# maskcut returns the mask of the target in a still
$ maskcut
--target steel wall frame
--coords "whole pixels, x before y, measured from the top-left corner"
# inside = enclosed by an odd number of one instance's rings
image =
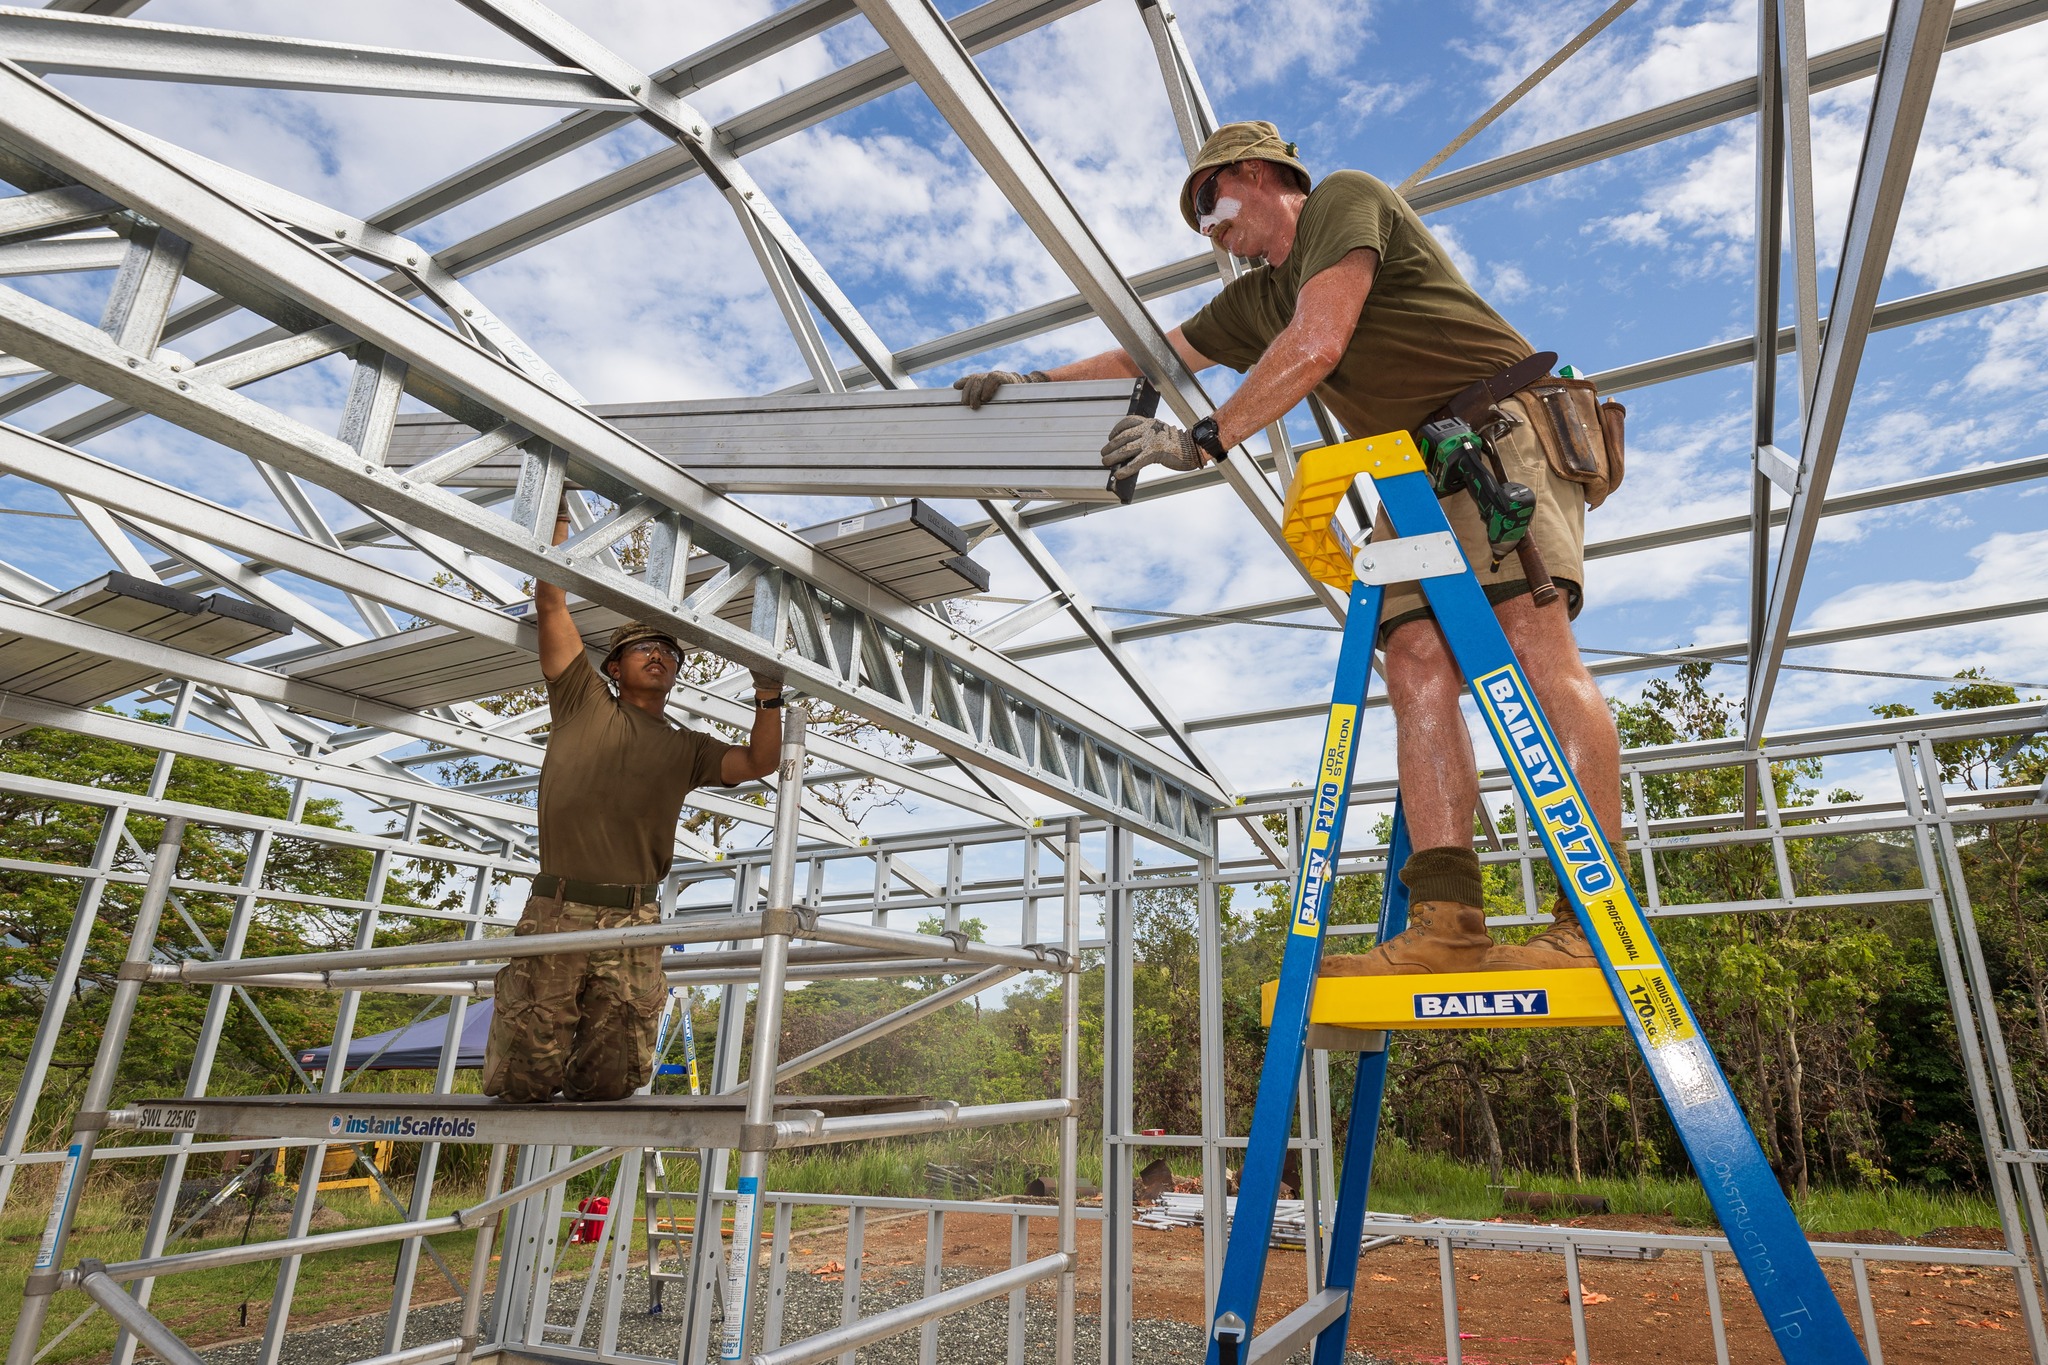
[[[1125,1172],[1138,1145],[1201,1147],[1214,1228],[1230,1131],[1222,1103],[1217,905],[1220,888],[1270,881],[1279,849],[1223,857],[1206,810],[1230,791],[1192,735],[1303,715],[1286,705],[1125,730],[1046,687],[1020,664],[1093,649],[1145,700],[1150,689],[1122,645],[1190,630],[1329,609],[1320,591],[1195,618],[1104,629],[1034,529],[1095,510],[1085,503],[986,510],[1038,565],[1052,593],[1027,611],[1073,613],[1082,633],[1012,647],[1020,620],[980,641],[890,602],[738,506],[659,466],[587,413],[568,386],[459,279],[701,174],[727,194],[812,378],[799,390],[909,384],[911,374],[1097,315],[1135,352],[1184,417],[1207,408],[1140,303],[1211,280],[1228,264],[1207,253],[1127,277],[1110,261],[971,62],[972,55],[1087,7],[1093,0],[991,0],[946,24],[925,0],[805,0],[651,74],[629,67],[534,0],[463,0],[548,59],[528,64],[127,22],[143,0],[55,0],[49,11],[0,17],[1,172],[27,192],[0,205],[0,274],[120,268],[124,279],[98,329],[0,288],[0,377],[51,372],[0,394],[8,414],[84,382],[112,399],[38,434],[0,425],[0,468],[62,494],[113,562],[143,578],[216,583],[292,614],[318,649],[396,631],[393,609],[528,650],[530,626],[350,553],[377,543],[436,559],[488,602],[517,598],[502,570],[524,571],[669,624],[742,664],[780,661],[804,690],[912,732],[928,747],[906,762],[826,744],[804,784],[878,777],[997,823],[836,845],[829,824],[803,820],[809,910],[837,919],[1017,906],[1035,924],[1041,847],[1063,852],[1065,905],[1098,896],[1107,909],[1109,1028],[1128,1029],[1130,897],[1170,886],[1196,891],[1203,951],[1203,1133],[1142,1142],[1129,1132],[1132,1077],[1112,1066],[1105,1078],[1105,1171]],[[1741,765],[1763,810],[1635,829],[1640,854],[1719,843],[1785,846],[1816,833],[1913,838],[1938,939],[2009,1243],[2000,1263],[2022,1271],[2035,1360],[2048,1359],[2036,1298],[2048,1223],[1959,869],[1958,827],[2048,815],[2048,794],[1943,792],[1933,742],[2038,732],[2039,709],[1850,726],[1761,743],[1785,650],[2039,612],[2034,601],[1800,633],[1792,625],[1819,517],[2042,478],[2048,456],[1833,495],[1827,479],[1865,335],[2048,289],[2039,270],[1905,300],[1877,301],[1885,251],[1940,53],[2048,18],[2048,0],[1903,4],[1886,35],[1807,57],[1801,0],[1762,0],[1759,75],[1421,181],[1409,195],[1419,212],[1439,211],[1760,111],[1759,224],[1790,198],[1796,321],[1779,327],[1777,232],[1759,232],[1754,336],[1617,367],[1600,377],[1611,391],[1752,363],[1756,493],[1750,514],[1595,543],[1588,554],[1629,554],[1746,530],[1757,580],[1749,640],[1602,660],[1595,673],[1654,671],[1684,657],[1750,661],[1748,741],[1629,755],[1630,782],[1670,769]],[[95,856],[81,869],[9,861],[4,868],[79,882],[79,909],[0,1151],[0,1202],[19,1166],[62,1158],[20,1150],[80,955],[107,886],[143,886],[174,913],[184,892],[231,896],[230,962],[257,904],[309,900],[259,889],[271,843],[283,834],[373,851],[376,881],[404,858],[471,868],[469,909],[403,914],[454,921],[473,939],[492,925],[486,879],[531,873],[530,812],[420,775],[422,740],[487,759],[538,763],[524,728],[468,707],[414,715],[252,666],[157,649],[176,714],[170,731],[0,692],[0,714],[159,748],[150,789],[126,796],[1,774],[0,788],[104,810]],[[924,87],[1081,293],[897,350],[884,344],[744,172],[742,155],[914,83]],[[30,71],[559,105],[574,113],[365,220],[352,219],[98,118]],[[1818,314],[1805,109],[1808,94],[1874,75],[1879,89],[1832,327]],[[148,411],[253,455],[297,532],[218,506],[76,448]],[[401,389],[526,450],[527,484],[507,509],[383,471],[380,453]],[[637,119],[679,143],[432,254],[397,235]],[[887,48],[713,127],[687,103],[691,93],[865,12]],[[619,574],[607,547],[636,522],[656,525],[659,562],[677,566],[692,543],[724,556],[757,610],[751,631]],[[241,885],[218,886],[116,867],[136,814],[244,830],[253,840]],[[1901,797],[1805,812],[1771,806],[1767,761],[1882,751],[1896,761]],[[291,817],[265,821],[164,800],[172,754],[236,761],[293,782]],[[356,365],[351,407],[337,438],[302,427],[233,390],[338,353]],[[92,653],[136,646],[39,608],[50,586],[0,562],[0,626]],[[680,866],[671,883],[688,908],[751,909],[771,880],[766,849]],[[1185,143],[1213,120],[1170,4],[1137,0]],[[570,459],[621,504],[607,525],[576,505],[579,543],[554,552],[534,533]],[[1105,1363],[1129,1359],[1129,1210],[1112,1207],[1104,1261]],[[330,831],[300,821],[311,785],[360,793],[403,817],[395,838]],[[1146,484],[1147,502],[1232,481],[1256,526],[1272,527],[1269,456]],[[404,981],[359,971],[317,985],[344,991],[340,1047],[358,989],[449,991],[451,1038],[478,977],[423,970]],[[518,1211],[526,1223],[514,1277],[544,1305],[560,1190]],[[247,307],[273,325],[195,364],[155,348]],[[1774,457],[1776,355],[1798,354],[1806,438],[1797,457]],[[213,986],[189,1093],[203,1092],[227,1010],[256,1004],[240,984]],[[1084,812],[1056,838],[1003,783],[1007,776]],[[293,479],[321,481],[369,514],[357,526],[329,526]],[[1650,914],[1732,913],[1851,901],[1797,897],[1711,907],[1666,905],[1651,881]],[[495,1336],[539,1344],[545,1315],[500,1299]],[[1023,850],[1020,877],[968,878],[968,858],[1005,844]],[[680,698],[688,715],[732,724],[745,714],[712,687]],[[285,575],[339,588],[361,628],[317,608]],[[826,891],[829,864],[870,859],[869,894]],[[318,902],[357,915],[364,942],[386,910],[375,885],[361,899]],[[705,1341],[710,1262],[700,1256],[686,1335]],[[1248,796],[1232,816],[1296,818],[1296,796]],[[1490,853],[1535,893],[1527,844]],[[172,1192],[187,1155],[221,1147],[180,1137],[161,1185]],[[966,1213],[943,1201],[835,1201],[862,1211],[872,1206]],[[737,1036],[720,1039],[719,1085],[738,1083]],[[1061,1352],[1073,1351],[1071,1263],[1063,1279]],[[170,1235],[163,1199],[145,1229],[145,1259]],[[389,272],[375,283],[338,265],[337,247]],[[173,311],[181,277],[220,292]],[[1377,872],[1385,850],[1356,848],[1343,870]],[[819,318],[857,360],[833,371]],[[943,885],[915,872],[910,855],[943,856]],[[1772,470],[1793,484],[1790,508],[1770,507]],[[1043,716],[1049,745],[1016,732],[1022,715]],[[1771,534],[1783,525],[1776,584],[1765,589]],[[1294,446],[1282,424],[1270,434],[1284,475]],[[423,1243],[405,1241],[397,1305]],[[618,1312],[615,1277],[602,1318],[609,1351]],[[276,1358],[289,1315],[277,1313],[264,1346]],[[1102,867],[1079,855],[1082,835],[1105,842]],[[1319,1173],[1324,1122],[1302,1139]],[[1326,1076],[1312,1067],[1304,1083],[1326,1109]],[[740,966],[676,977],[738,981]],[[1358,800],[1388,800],[1387,783],[1362,783]],[[958,766],[971,788],[930,775]],[[1433,1235],[1447,1263],[1458,1234]]]

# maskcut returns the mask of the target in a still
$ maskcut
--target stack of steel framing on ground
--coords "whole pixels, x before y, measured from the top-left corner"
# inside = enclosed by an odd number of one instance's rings
[[[760,1336],[740,1348],[784,1365],[922,1323],[924,1360],[937,1354],[936,1317],[986,1295],[1009,1294],[1009,1358],[1021,1361],[1029,1283],[1058,1276],[1070,1307],[1076,1219],[1100,1216],[1102,1358],[1131,1361],[1133,1176],[1145,1149],[1197,1148],[1204,1164],[1205,1283],[1218,1274],[1226,1161],[1218,893],[1287,874],[1260,821],[1301,823],[1298,794],[1239,795],[1203,749],[1202,734],[1320,710],[1275,706],[1183,717],[1128,647],[1146,638],[1342,610],[1306,579],[1298,595],[1112,630],[1038,535],[1049,524],[1110,509],[1085,462],[1088,414],[1124,411],[1128,387],[1012,395],[972,420],[914,393],[913,376],[1093,316],[1135,357],[1183,421],[1210,409],[1142,303],[1215,278],[1230,262],[1203,254],[1127,277],[1109,259],[969,56],[1090,7],[1092,0],[987,0],[948,22],[923,0],[804,0],[651,74],[615,55],[533,0],[463,0],[532,49],[519,63],[150,24],[130,19],[143,0],[63,0],[0,15],[0,276],[119,271],[97,323],[0,284],[0,468],[66,499],[106,558],[98,592],[52,585],[0,557],[0,646],[63,676],[0,686],[0,719],[139,745],[161,756],[139,794],[9,774],[0,790],[102,811],[91,860],[79,866],[9,861],[6,871],[76,884],[76,914],[0,1146],[0,1199],[22,1166],[162,1162],[160,1196],[135,1262],[64,1264],[60,1199],[9,1365],[29,1365],[52,1293],[75,1286],[118,1319],[124,1365],[139,1342],[174,1360],[185,1350],[147,1311],[150,1279],[204,1263],[178,1260],[175,1194],[189,1158],[246,1142],[199,1140],[209,1123],[315,1150],[356,1110],[340,1068],[289,1105],[205,1102],[225,1022],[259,987],[335,990],[344,1056],[363,991],[445,999],[451,1040],[472,997],[487,993],[503,924],[491,883],[530,876],[541,712],[500,717],[469,704],[486,693],[385,665],[420,641],[459,645],[478,689],[496,689],[535,648],[521,577],[569,590],[590,632],[614,615],[662,623],[735,671],[677,691],[678,714],[738,726],[749,667],[780,668],[793,688],[910,738],[908,758],[811,736],[768,808],[714,791],[692,797],[700,811],[774,829],[773,850],[721,855],[680,831],[671,916],[653,939],[691,947],[667,960],[671,982],[724,990],[724,1018],[743,1015],[749,986],[844,975],[979,973],[881,1024],[787,1062],[773,1033],[740,1096],[741,1029],[721,1030],[708,1099],[632,1101],[585,1132],[549,1107],[517,1115],[450,1100],[424,1147],[407,1226],[314,1236],[302,1195],[285,1238],[231,1255],[281,1262],[260,1356],[283,1352],[301,1257],[322,1248],[396,1238],[398,1279],[379,1361],[427,1364],[487,1352],[595,1360],[629,1357],[618,1341],[629,1221],[608,1219],[573,1321],[549,1315],[567,1179],[615,1161],[613,1209],[632,1209],[640,1147],[705,1144],[706,1186],[694,1225],[714,1230],[770,1149],[879,1133],[1057,1116],[1064,1202],[1057,1207],[749,1192],[770,1253]],[[2015,1275],[2035,1361],[2048,1363],[2038,1306],[2048,1241],[2037,1172],[1960,872],[1959,831],[2048,814],[2048,793],[1945,791],[1932,744],[2035,733],[2038,707],[1771,736],[1768,759],[1889,754],[1896,797],[1813,812],[1775,809],[1764,763],[1769,702],[1789,650],[2040,613],[2029,599],[1809,631],[1792,628],[1820,518],[2025,482],[2048,475],[2048,456],[1995,461],[1967,471],[1832,493],[1829,480],[1863,346],[1875,331],[2040,293],[2041,269],[1927,295],[1877,302],[1892,230],[1941,52],[2048,18],[2042,0],[1901,0],[1883,37],[1807,57],[1801,0],[1764,0],[1757,76],[1424,179],[1408,192],[1425,215],[1759,112],[1756,336],[1621,366],[1600,377],[1609,393],[1750,363],[1755,371],[1755,502],[1746,516],[1595,541],[1592,556],[1747,534],[1754,558],[1749,638],[1600,660],[1595,671],[1641,673],[1686,657],[1747,661],[1749,706],[1740,739],[1631,756],[1627,776],[1740,767],[1754,808],[1724,817],[1645,821],[1630,845],[1643,861],[1650,914],[1736,913],[1859,900],[1800,895],[1785,850],[1825,833],[1911,840],[2007,1243],[2001,1252],[1822,1248],[1851,1263],[1867,1342],[1878,1353],[1863,1260],[1882,1257],[1997,1265]],[[494,314],[465,278],[698,176],[728,200],[811,376],[803,392],[717,404],[639,404],[606,417]],[[1076,295],[892,350],[746,170],[745,155],[915,82],[1072,281]],[[361,220],[116,124],[38,79],[44,72],[551,105],[561,121]],[[1104,971],[1103,1209],[1073,1208],[1076,990],[1060,1096],[990,1110],[791,1102],[777,1079],[1018,971]],[[166,978],[210,988],[187,1096],[146,1106],[110,1089],[121,1038],[110,1026],[79,1116],[75,1155],[25,1150],[102,900],[110,887],[141,888],[114,1019]],[[923,608],[949,585],[909,587],[857,558],[852,541],[793,534],[720,490],[978,499],[964,543],[1001,535],[1043,585],[1043,594],[970,634]],[[1201,918],[1201,1133],[1148,1136],[1135,1123],[1131,999],[1137,898],[1192,890]],[[1807,100],[1812,92],[1877,76],[1876,101],[1831,307],[1816,288]],[[290,526],[220,505],[84,448],[144,415],[249,457]],[[503,1290],[455,1339],[407,1339],[404,1309],[432,1237],[505,1212]],[[637,120],[665,148],[432,253],[402,235]],[[791,1210],[801,1202],[847,1209],[845,1328],[808,1344],[779,1342]],[[713,125],[689,103],[695,91],[864,15],[883,49]],[[876,1210],[923,1211],[930,1297],[913,1309],[862,1321],[859,1250]],[[1656,858],[1704,845],[1768,846],[1780,895],[1715,906],[1665,904]],[[1144,502],[1227,484],[1244,504],[1244,533],[1278,538],[1277,497],[1295,451],[1284,425],[1220,469],[1146,481]],[[809,788],[866,777],[960,814],[963,824],[867,842]],[[167,797],[177,756],[244,765],[292,784],[281,818],[202,808]],[[264,905],[314,905],[355,918],[355,950],[310,961],[245,957],[245,936]],[[427,1218],[440,1141],[518,1145],[511,1187],[459,1215]],[[353,365],[351,397],[337,432],[316,430],[254,397],[252,385],[333,356]],[[1216,120],[1164,0],[1136,0],[1186,151]],[[369,852],[360,898],[310,897],[265,882],[273,849],[286,839]],[[1300,1107],[1312,1292],[1330,1200],[1327,1054],[1315,1053]],[[1152,719],[1132,728],[1073,700],[1031,671],[1038,660],[1092,650]],[[1010,1222],[1014,1268],[944,1291],[944,1219],[983,1216]],[[185,896],[224,897],[231,924],[203,960],[165,961],[154,930]],[[716,1237],[701,1237],[679,1315],[679,1352],[701,1359],[720,1303]],[[452,867],[473,889],[458,910],[383,905],[385,880],[410,862]],[[232,885],[176,876],[180,828],[207,826],[247,841]],[[1675,1247],[1703,1254],[1710,1277],[1722,1240],[1522,1229],[1521,1239],[1559,1247],[1574,1284],[1579,1247]],[[340,791],[397,817],[388,837],[308,825],[313,795]],[[1795,456],[1777,449],[1777,358],[1795,352],[1811,396]],[[979,906],[1021,909],[1015,945],[970,944],[952,934]],[[90,708],[117,679],[171,710],[168,727]],[[438,919],[459,927],[454,945],[372,947],[381,925]],[[256,319],[242,340],[192,361],[170,347],[219,321]],[[450,756],[513,766],[513,777],[456,784],[433,770]],[[1780,328],[1781,221],[1790,221],[1796,322]],[[1543,912],[1526,841],[1487,856],[1518,865],[1529,917]],[[363,551],[400,551],[453,577],[452,591]],[[953,542],[929,525],[918,575],[939,571]],[[576,535],[548,544],[550,511],[567,488]],[[1461,1230],[1402,1224],[1450,1261]],[[1028,1258],[1028,1225],[1060,1225],[1052,1257]],[[1037,945],[1040,901],[1059,899],[1057,946]],[[1102,904],[1103,938],[1077,941],[1082,899]],[[909,934],[893,915],[940,917],[947,936]],[[1446,1350],[1458,1354],[1455,1279],[1446,1275]],[[1079,815],[1054,833],[1040,827],[1040,798]],[[763,473],[756,458],[782,440],[801,460]],[[1371,872],[1385,851],[1358,847],[1343,871]],[[866,441],[818,441],[802,414]],[[1026,631],[1068,617],[1074,632],[1022,643]],[[124,600],[171,613],[137,631]],[[110,1128],[173,1134],[96,1146]]]

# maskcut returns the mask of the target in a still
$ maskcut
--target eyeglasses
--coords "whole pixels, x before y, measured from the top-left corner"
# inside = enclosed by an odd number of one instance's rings
[[[1219,185],[1221,174],[1230,167],[1218,168],[1196,191],[1192,201],[1198,218],[1211,214],[1215,209],[1219,194]]]
[[[645,655],[659,653],[667,657],[672,665],[680,665],[680,656],[672,647],[661,641],[652,639],[639,641],[627,646],[620,652],[624,655]]]

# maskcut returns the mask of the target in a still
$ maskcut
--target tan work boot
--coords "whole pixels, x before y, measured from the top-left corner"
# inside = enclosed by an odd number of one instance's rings
[[[1562,969],[1567,968],[1598,967],[1598,963],[1581,922],[1563,897],[1559,896],[1553,904],[1553,923],[1533,939],[1518,945],[1498,945],[1487,961],[1485,970],[1510,970],[1524,968]]]
[[[1324,957],[1318,976],[1329,977],[1465,972],[1480,971],[1494,945],[1486,929],[1483,909],[1449,901],[1411,902],[1409,928],[1367,953]]]
[[[1332,977],[1512,970],[1556,965],[1550,953],[1522,962],[1523,949],[1494,945],[1486,929],[1481,864],[1470,848],[1438,847],[1412,852],[1398,875],[1410,894],[1410,922],[1405,931],[1368,953],[1325,958],[1318,975]]]

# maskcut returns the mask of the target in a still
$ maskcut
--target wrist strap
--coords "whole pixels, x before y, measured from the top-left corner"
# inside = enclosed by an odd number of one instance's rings
[[[779,694],[773,697],[767,698],[756,697],[756,709],[782,709],[787,702],[783,695]]]
[[[1228,457],[1228,448],[1221,442],[1218,425],[1213,415],[1199,420],[1190,430],[1189,434],[1196,445],[1210,456],[1215,463],[1220,464]]]

